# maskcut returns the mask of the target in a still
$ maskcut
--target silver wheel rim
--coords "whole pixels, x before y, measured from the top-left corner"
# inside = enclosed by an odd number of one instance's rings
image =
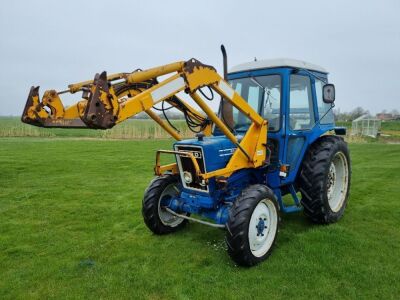
[[[338,212],[342,207],[346,198],[348,186],[348,164],[346,156],[343,152],[337,152],[333,158],[329,169],[327,181],[327,194],[328,202],[330,207],[333,212]]]
[[[162,193],[159,198],[158,205],[158,212],[159,218],[163,225],[171,227],[175,227],[182,223],[185,220],[177,217],[166,211],[165,208],[161,207],[161,200],[167,197],[172,198],[178,195],[179,194],[179,190],[177,186],[177,184],[173,183],[167,186]]]
[[[271,247],[275,238],[278,222],[278,216],[276,208],[272,201],[269,199],[264,199],[259,202],[255,208],[252,214],[249,225],[248,236],[249,241],[250,249],[253,255],[257,257],[261,257],[266,254]],[[265,227],[260,229],[260,226]]]

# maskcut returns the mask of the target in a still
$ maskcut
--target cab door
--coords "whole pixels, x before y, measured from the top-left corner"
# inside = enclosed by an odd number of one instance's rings
[[[282,183],[287,183],[294,182],[297,172],[302,160],[303,155],[307,148],[309,137],[310,139],[315,122],[314,104],[313,99],[314,96],[312,80],[308,74],[301,72],[293,73],[289,76],[289,90],[287,102],[285,124],[285,142],[284,153],[282,159],[288,170],[285,175],[283,172],[281,178]]]

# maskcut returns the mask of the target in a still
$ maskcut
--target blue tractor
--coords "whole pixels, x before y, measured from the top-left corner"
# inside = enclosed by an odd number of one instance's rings
[[[158,150],[155,171],[157,176],[145,191],[142,209],[143,218],[148,228],[155,234],[166,234],[181,229],[189,220],[216,227],[226,229],[226,241],[229,254],[238,265],[252,266],[266,259],[270,254],[276,239],[280,220],[279,213],[291,213],[303,210],[306,216],[315,223],[326,224],[338,221],[343,215],[349,195],[351,171],[349,152],[346,143],[340,135],[345,135],[345,129],[335,126],[332,109],[335,98],[335,86],[328,83],[327,71],[319,66],[301,61],[288,59],[264,60],[250,62],[233,67],[228,75],[226,53],[222,46],[224,58],[224,77],[220,76],[213,67],[192,59],[146,70],[138,69],[130,73],[96,74],[95,79],[69,85],[66,91],[47,90],[39,101],[39,86],[31,88],[22,117],[22,122],[41,127],[57,127],[107,129],[141,112],[145,112],[175,139],[174,150]],[[166,112],[170,107],[182,111],[189,129],[197,133],[194,139],[183,139],[168,119]],[[60,98],[61,94],[82,92],[82,99],[74,105],[64,107]],[[214,98],[214,92],[222,97],[218,115],[205,102]],[[159,160],[162,153],[175,155],[175,162],[161,167]],[[204,113],[200,113],[178,94],[185,93],[191,97]],[[160,110],[167,120],[162,120],[154,110]],[[168,79],[159,82],[160,76],[172,74]],[[169,104],[168,108],[163,107],[165,102]]]
[[[328,72],[322,67],[305,62],[291,59],[275,59],[254,61],[233,67],[227,75],[227,79],[235,91],[241,95],[254,110],[268,122],[267,153],[267,161],[263,167],[239,170],[227,178],[223,177],[210,180],[207,184],[195,180],[195,172],[189,157],[176,156],[180,175],[165,174],[154,179],[146,191],[143,200],[143,217],[150,230],[157,234],[170,233],[183,227],[190,220],[216,227],[226,228],[226,242],[229,254],[238,265],[252,266],[266,259],[270,254],[276,239],[280,220],[279,213],[292,213],[302,211],[312,222],[323,224],[336,222],[343,216],[349,194],[351,170],[348,146],[340,135],[345,135],[345,128],[335,126],[332,109],[335,98],[334,84],[328,84]],[[179,141],[174,144],[174,150],[194,153],[202,172],[208,172],[222,168],[226,165],[237,147],[215,127],[212,137],[206,137],[201,133],[197,134],[197,138]],[[219,116],[231,129],[239,141],[244,136],[250,125],[247,115],[222,100]],[[282,198],[286,195],[290,195],[293,205],[287,205]],[[189,215],[203,216],[200,220]]]

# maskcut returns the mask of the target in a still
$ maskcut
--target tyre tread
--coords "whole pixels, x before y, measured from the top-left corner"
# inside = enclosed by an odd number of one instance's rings
[[[274,243],[266,254],[262,257],[256,257],[252,254],[248,244],[248,225],[254,209],[258,202],[266,198],[271,199],[274,203],[278,213],[278,227],[279,225],[279,210],[275,196],[271,189],[264,185],[260,184],[255,184],[243,190],[240,196],[235,201],[230,211],[227,226],[226,242],[228,249],[228,253],[233,260],[238,264],[244,266],[252,266],[267,258],[271,253]]]
[[[324,195],[326,192],[325,184],[326,180],[327,169],[330,165],[330,160],[338,149],[344,152],[348,160],[349,170],[349,180],[348,193],[350,188],[350,172],[351,174],[349,155],[347,145],[341,137],[330,135],[328,136],[324,136],[312,144],[304,158],[298,180],[299,190],[301,192],[302,196],[301,202],[306,216],[311,220],[316,223],[324,224],[336,222],[342,215],[344,211],[344,208],[337,213],[333,213],[327,205]],[[346,205],[348,194],[343,205],[345,207]]]

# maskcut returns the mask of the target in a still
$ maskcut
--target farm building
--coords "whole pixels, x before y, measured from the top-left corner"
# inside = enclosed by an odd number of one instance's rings
[[[376,113],[376,118],[377,118],[383,121],[398,120],[400,119],[400,115],[399,114],[387,113],[378,113],[377,115]]]

